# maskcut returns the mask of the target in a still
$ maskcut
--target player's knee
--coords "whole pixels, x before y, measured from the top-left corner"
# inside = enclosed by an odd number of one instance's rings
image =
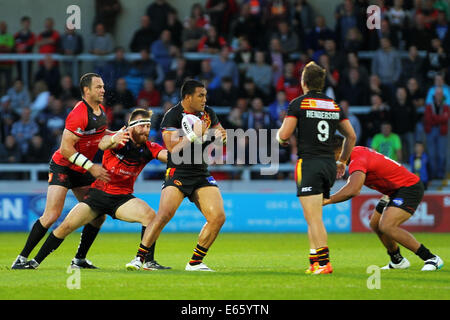
[[[213,224],[219,227],[222,227],[225,222],[226,218],[224,213],[221,213],[214,215],[210,218],[208,222]]]
[[[100,228],[106,219],[106,215],[103,214],[103,215],[98,216],[98,217],[90,222],[90,224],[98,228]]]
[[[163,225],[167,224],[172,218],[173,217],[175,212],[169,211],[171,210],[167,210],[161,209],[163,210],[158,210],[158,212],[156,216],[158,218],[157,222],[158,221]]]
[[[381,220],[378,225],[379,230],[381,233],[388,234],[388,235],[391,234],[394,227],[393,225],[382,220]]]
[[[142,219],[144,221],[140,222],[144,225],[147,225],[152,221],[156,214],[154,210],[150,208],[147,210],[146,210],[144,215]]]
[[[376,233],[379,233],[380,231],[379,224],[379,220],[377,219],[371,219],[369,224],[371,229]]]
[[[46,228],[48,228],[52,226],[57,220],[60,216],[60,213],[56,211],[46,211],[40,219],[41,224]]]

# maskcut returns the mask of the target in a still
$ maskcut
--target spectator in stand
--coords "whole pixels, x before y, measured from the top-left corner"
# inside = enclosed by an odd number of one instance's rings
[[[359,140],[360,140],[362,133],[361,123],[360,122],[358,118],[355,114],[353,114],[350,108],[349,103],[347,100],[341,100],[339,103],[340,108],[344,111],[347,116],[348,119],[352,125],[354,129],[356,136],[355,146],[356,145],[357,145]]]
[[[344,69],[342,69],[342,70],[343,79],[349,80],[349,73],[350,69],[357,69],[359,74],[360,79],[364,84],[368,85],[369,83],[369,74],[366,67],[360,63],[358,56],[356,52],[348,52],[347,55],[346,65]]]
[[[271,31],[275,31],[280,22],[289,22],[291,16],[290,9],[291,5],[288,0],[267,0],[267,20],[266,25],[269,29],[269,33]]]
[[[36,40],[35,44],[38,48],[38,52],[42,54],[50,54],[57,53],[60,48],[60,35],[58,31],[54,30],[54,22],[53,18],[46,18],[44,24],[44,31],[39,34]],[[39,62],[42,66],[43,61]]]
[[[161,65],[151,58],[148,49],[142,49],[140,52],[141,58],[133,62],[129,71],[128,76],[131,74],[135,75],[137,77],[141,78],[143,84],[143,79],[148,78],[152,78],[155,82],[156,87],[162,86],[165,75],[164,71]]]
[[[182,48],[184,52],[196,52],[198,48],[201,39],[202,39],[204,31],[201,27],[199,27],[195,24],[195,20],[192,18],[188,18],[185,22],[184,24],[184,28],[182,32]]]
[[[318,61],[320,56],[324,54],[325,54],[329,57],[329,61],[330,67],[334,70],[342,70],[345,66],[345,62],[346,58],[344,52],[336,49],[336,42],[332,39],[326,39],[324,42],[324,50],[320,50],[315,52],[313,56],[314,61]]]
[[[88,44],[87,48],[89,53],[100,57],[112,53],[114,49],[114,40],[110,33],[107,33],[103,24],[98,22],[95,27],[95,33],[91,34]],[[94,63],[94,68],[99,68],[104,66],[105,62],[101,61]]]
[[[427,141],[427,148],[430,158],[432,179],[443,179],[446,171],[446,152],[448,140],[448,123],[450,116],[449,104],[445,103],[443,89],[438,87],[435,91],[432,103],[427,103],[424,116],[424,124]]]
[[[31,112],[31,117],[34,119],[38,113],[42,110],[47,107],[50,95],[47,85],[44,81],[37,81],[34,85],[32,96],[33,96],[33,101],[32,101],[30,106]]]
[[[9,96],[5,94],[0,100],[0,143],[4,141],[6,136],[10,135],[12,126],[14,122],[15,122],[20,118],[16,110],[11,107],[11,100]]]
[[[423,69],[424,65],[423,63],[423,59],[419,56],[418,51],[416,46],[413,45],[408,48],[408,57],[401,60],[402,65],[401,69],[401,73],[399,82],[402,84],[406,84],[406,82],[409,78],[414,77],[418,79],[422,82],[423,76]]]
[[[211,63],[211,59],[205,59],[201,61],[200,66],[200,73],[196,76],[196,80],[208,82],[206,83],[209,84],[204,86],[209,90],[213,90],[219,86],[219,82],[220,80],[215,75],[212,69]]]
[[[434,30],[436,34],[441,41],[445,51],[448,52],[450,51],[450,24],[447,19],[445,11],[439,10],[438,12],[438,16],[436,24],[434,26]]]
[[[106,106],[113,106],[117,104],[122,104],[125,109],[129,109],[135,107],[135,99],[131,91],[127,87],[127,83],[124,78],[120,78],[116,81],[116,85],[114,89],[110,91],[110,92],[106,97]]]
[[[206,13],[204,6],[200,3],[196,3],[192,4],[190,12],[190,16],[189,18],[193,19],[193,21],[196,27],[206,30],[210,27],[210,19],[208,15]]]
[[[426,83],[432,84],[434,78],[437,73],[444,73],[447,68],[449,64],[448,61],[449,55],[445,52],[440,39],[438,37],[431,39],[431,50],[428,51],[425,59],[424,60],[424,73],[426,76]]]
[[[438,73],[434,77],[434,86],[430,87],[427,92],[425,102],[426,104],[430,104],[433,103],[436,89],[440,88],[442,90],[444,97],[444,101],[446,105],[450,105],[450,86],[446,85],[444,81],[444,77],[443,75]]]
[[[231,24],[231,36],[234,41],[244,38],[248,40],[251,48],[256,48],[260,47],[264,45],[264,35],[261,31],[263,27],[260,19],[251,14],[251,4],[243,2],[240,8],[240,13]]]
[[[172,65],[172,69],[166,74],[166,78],[170,78],[175,79],[177,89],[180,89],[186,78],[190,78],[192,76],[190,72],[190,68],[187,67],[187,59],[182,56],[176,58],[174,63]]]
[[[289,60],[284,66],[284,71],[283,75],[279,79],[276,86],[276,92],[284,91],[286,94],[286,100],[291,101],[301,95],[302,95],[302,91],[300,83],[300,77],[296,76],[295,71],[295,64]]]
[[[407,36],[406,38],[407,42],[407,46],[415,45],[418,50],[425,50],[427,51],[431,49],[431,45],[430,40],[435,37],[434,30],[426,27],[425,18],[422,13],[416,13],[415,18],[415,22],[411,28],[407,32]]]
[[[58,93],[61,77],[58,64],[56,64],[51,55],[46,55],[43,64],[40,66],[38,71],[35,76],[35,80],[36,82],[41,80],[45,82],[50,93],[54,95]]]
[[[381,98],[378,94],[372,94],[371,97],[371,108],[369,113],[364,116],[364,121],[365,127],[363,133],[362,141],[363,145],[367,146],[371,146],[371,141],[374,135],[378,133],[380,129],[383,122],[389,122],[390,120],[389,106],[385,104]]]
[[[302,48],[300,45],[303,41],[296,32],[292,31],[286,21],[280,21],[277,27],[277,31],[272,34],[272,38],[276,38],[279,39],[282,49],[283,53],[290,54],[298,51]]]
[[[126,76],[131,68],[131,63],[125,59],[125,49],[120,46],[114,49],[115,54],[114,59],[107,62],[103,65],[101,65],[97,68],[96,72],[101,76],[104,83],[106,89],[109,90],[113,88],[117,80],[118,79]]]
[[[161,101],[163,104],[168,101],[175,105],[180,101],[180,91],[176,89],[175,80],[173,79],[165,79],[164,81],[164,85],[161,98]]]
[[[283,75],[284,65],[285,61],[287,61],[287,56],[282,50],[281,44],[278,38],[272,38],[270,41],[269,57],[272,65],[273,73],[273,85],[276,86],[280,77]]]
[[[269,113],[264,110],[264,104],[261,98],[256,97],[251,100],[251,108],[243,116],[243,126],[244,130],[250,129],[250,128],[258,130],[263,129],[269,129],[273,128],[273,123]]]
[[[34,33],[30,29],[31,19],[27,16],[23,16],[21,19],[21,29],[14,35],[15,43],[15,52],[19,54],[32,53],[35,44],[36,38]],[[23,64],[26,63],[28,71],[28,83],[31,83],[32,79],[32,60],[27,62],[23,62],[17,63],[18,78],[22,79],[22,72]]]
[[[382,19],[380,25],[380,29],[374,29],[369,31],[369,37],[368,41],[370,50],[376,50],[381,48],[381,39],[386,38],[390,40],[391,45],[395,48],[399,48],[400,40],[398,36],[397,32],[391,29],[389,21],[386,19]]]
[[[369,102],[367,98],[369,90],[367,84],[362,81],[360,77],[359,71],[355,68],[351,68],[348,72],[348,78],[349,79],[345,78],[340,82],[338,92],[338,97],[341,99],[347,100],[350,105],[356,106],[367,105]]]
[[[260,98],[265,103],[267,103],[268,97],[264,95],[264,94],[261,90],[257,88],[252,78],[246,78],[242,87],[240,87],[239,98],[244,98],[248,100],[248,101],[252,101],[255,98]]]
[[[432,25],[437,21],[438,11],[437,9],[433,7],[434,0],[422,0],[422,6],[418,7],[416,11],[416,15],[419,14],[423,14],[424,18],[424,21],[426,28],[431,29]]]
[[[93,24],[94,28],[98,23],[102,23],[105,27],[105,31],[111,34],[114,33],[117,22],[118,17],[122,11],[122,7],[119,0],[95,0],[95,15]]]
[[[26,163],[47,163],[51,155],[51,150],[48,141],[44,140],[42,136],[38,135],[34,135],[31,139],[27,154],[24,158]]]
[[[371,144],[371,148],[395,161],[402,162],[402,146],[400,138],[397,134],[392,132],[392,125],[388,122],[384,122],[381,126],[381,133],[376,134],[373,138]]]
[[[61,37],[61,54],[69,56],[77,55],[83,52],[84,48],[83,38],[77,33],[76,34],[75,28],[69,29],[66,24],[65,33]],[[73,72],[73,63],[75,62],[69,61],[64,61],[63,65],[66,73],[70,73]]]
[[[412,154],[415,140],[414,134],[416,126],[417,120],[417,113],[416,109],[412,103],[408,98],[406,88],[402,87],[398,87],[396,91],[396,97],[395,101],[391,105],[391,118],[393,129],[400,137],[403,148],[402,147],[403,153],[402,159],[409,159],[410,154]]]
[[[252,63],[254,63],[254,51],[252,48],[248,39],[242,36],[239,40],[238,49],[234,53],[234,61],[238,67],[239,71],[239,75],[240,83],[242,83],[245,78],[245,74]]]
[[[173,44],[179,48],[181,48],[182,44],[182,39],[183,25],[180,21],[178,17],[178,14],[176,10],[172,10],[170,11],[169,11],[167,23],[168,23],[167,28],[171,33],[171,36]]]
[[[374,57],[372,61],[372,73],[378,75],[382,84],[389,87],[392,91],[395,85],[400,78],[401,70],[401,60],[399,55],[397,51],[392,47],[389,38],[381,38],[380,42],[382,47],[376,51]]]
[[[381,97],[382,101],[385,101],[390,102],[392,99],[392,93],[389,87],[388,87],[381,83],[381,81],[378,75],[374,74],[371,74],[369,78],[369,96],[373,96],[371,95],[376,94]]]
[[[252,78],[257,87],[264,92],[265,95],[267,96],[271,95],[272,91],[272,68],[267,62],[266,56],[264,51],[259,50],[255,52],[255,63],[250,64],[245,75],[248,78]]]
[[[296,0],[291,2],[290,15],[291,17],[290,22],[293,28],[300,37],[304,36],[311,31],[314,27],[314,12],[311,6],[307,0]]]
[[[146,106],[155,107],[160,105],[161,96],[160,92],[156,89],[154,80],[151,78],[146,78],[144,81],[144,85],[137,98],[138,104],[140,106]]]
[[[23,85],[22,80],[18,79],[14,81],[13,87],[9,88],[6,94],[10,99],[11,108],[17,112],[21,113],[21,110],[25,107],[29,107],[29,106],[31,102],[30,96],[28,91]]]
[[[358,51],[362,49],[363,45],[363,38],[361,32],[355,27],[349,29],[347,35],[343,44],[343,48],[345,52]]]
[[[450,6],[447,0],[436,0],[433,5],[433,7],[437,9],[439,12],[443,12],[448,20],[450,20]],[[439,13],[438,15],[438,21],[439,19]]]
[[[206,32],[206,35],[205,35],[201,38],[197,48],[198,53],[199,52],[212,54],[216,54],[220,52],[221,48],[227,45],[227,43],[224,37],[220,36],[217,32],[215,27],[211,26]]]
[[[15,61],[0,61],[0,94],[5,93],[7,89],[11,86],[12,82],[12,69]],[[14,39],[13,35],[7,32],[7,25],[5,21],[0,21],[0,54],[5,54],[12,53],[14,49]],[[2,77],[4,81],[3,80],[4,84],[2,84]]]
[[[237,100],[238,96],[238,89],[234,86],[231,78],[226,76],[221,79],[221,83],[220,87],[209,92],[208,105],[213,106],[234,106]]]
[[[424,141],[426,140],[423,123],[423,113],[418,111],[425,106],[425,95],[424,91],[420,88],[419,84],[416,78],[412,77],[412,78],[408,79],[406,84],[407,96],[407,100],[410,101],[416,110],[416,116],[415,139],[417,141]]]
[[[232,58],[231,60],[230,54],[230,50],[227,46],[223,46],[220,51],[219,56],[212,57],[211,64],[212,70],[214,74],[219,80],[226,76],[231,77],[233,81],[233,85],[237,87],[239,86],[239,72],[236,64]]]
[[[425,150],[424,144],[419,141],[415,143],[414,149],[414,153],[412,153],[409,159],[410,171],[420,177],[420,179],[423,183],[426,191],[427,190],[430,178],[430,166],[429,157]]]
[[[72,77],[68,75],[64,75],[61,79],[59,90],[55,96],[56,98],[61,100],[66,105],[66,101],[73,100],[81,100],[80,92],[79,88],[73,85]]]
[[[167,28],[167,22],[169,13],[175,9],[165,0],[154,0],[148,7],[146,11],[147,15],[152,23],[153,24],[156,36],[159,37],[163,30]]]
[[[248,110],[248,100],[245,98],[241,97],[237,99],[236,103],[232,108],[229,114],[228,113],[227,121],[229,124],[231,128],[236,129],[243,128],[243,123],[242,118],[244,113],[245,114]]]
[[[53,97],[50,97],[48,107],[39,113],[37,117],[37,122],[41,129],[42,135],[47,143],[49,143],[52,147],[57,145],[59,139],[62,135],[64,128],[66,118],[68,114],[68,110],[64,108],[62,101]]]
[[[399,32],[401,33],[406,26],[408,22],[408,14],[405,9],[404,11],[403,4],[404,0],[394,0],[393,2],[393,6],[389,8],[389,10],[385,13],[385,17],[391,22],[391,26],[392,28],[396,33]]]
[[[7,163],[16,164],[21,162],[22,158],[22,154],[20,146],[12,135],[10,135],[5,138],[5,142],[3,146],[0,142],[0,163]],[[17,174],[14,174],[14,176],[15,177],[7,175],[9,176],[7,177],[12,179],[16,178]],[[2,174],[3,178],[4,178],[5,173]]]
[[[311,31],[307,34],[306,39],[306,48],[312,52],[324,49],[324,43],[326,39],[335,39],[335,34],[326,24],[325,16],[319,15],[315,18],[315,27],[311,29]]]
[[[344,0],[343,4],[337,6],[335,12],[336,26],[335,31],[338,47],[342,48],[349,29],[355,27],[361,30],[361,19],[358,15],[358,13],[354,6],[353,0]]]
[[[39,132],[39,128],[35,121],[31,117],[31,110],[28,108],[24,108],[21,113],[20,119],[12,125],[11,134],[15,139],[20,146],[23,154],[26,154],[28,148],[28,144],[32,136]]]
[[[130,46],[130,50],[133,52],[139,52],[143,49],[149,49],[154,41],[158,39],[158,36],[157,36],[150,19],[147,15],[142,16],[140,21],[141,23],[140,28],[134,32]]]
[[[340,74],[338,70],[333,66],[335,65],[331,65],[329,56],[326,54],[321,54],[318,59],[318,63],[321,67],[325,68],[326,73],[324,90],[326,94],[333,98],[334,98],[336,92],[339,85],[340,78]],[[327,92],[328,89],[328,94]]]
[[[111,106],[112,112],[112,118],[109,124],[108,128],[111,130],[115,131],[120,130],[123,126],[127,124],[125,121],[128,109],[125,109],[123,105],[119,103],[118,103]]]
[[[272,119],[276,124],[275,127],[281,127],[285,114],[286,115],[289,103],[287,99],[285,91],[278,91],[276,94],[276,100],[269,105],[268,110],[270,115]]]
[[[231,22],[233,17],[238,11],[238,6],[235,0],[207,0],[205,6],[206,11],[210,18],[211,26],[214,26],[219,34],[224,36],[228,34],[229,30],[229,25]]]
[[[160,38],[152,43],[150,51],[153,55],[153,59],[161,66],[165,74],[169,72],[173,57],[174,53],[174,48],[177,48],[173,44],[171,38],[171,32],[165,28],[161,33]]]

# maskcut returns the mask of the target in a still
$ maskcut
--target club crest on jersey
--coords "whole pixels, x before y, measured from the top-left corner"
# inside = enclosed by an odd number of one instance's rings
[[[404,202],[405,201],[401,198],[396,198],[391,201],[397,206],[401,206]]]
[[[209,183],[213,185],[217,185],[217,183],[215,179],[213,179],[215,178],[211,176],[207,178],[206,178]]]
[[[96,129],[94,128],[90,130],[86,131],[84,131],[80,128],[77,128],[76,132],[81,135],[88,135],[96,133]]]
[[[173,181],[175,185],[179,186],[183,186],[182,185],[181,181],[177,180],[175,180]]]

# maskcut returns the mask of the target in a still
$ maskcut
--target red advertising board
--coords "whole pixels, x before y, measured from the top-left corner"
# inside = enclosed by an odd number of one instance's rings
[[[426,194],[412,217],[401,226],[407,230],[414,232],[450,232],[450,195],[442,194]],[[369,224],[370,218],[381,196],[377,194],[372,194],[368,195],[360,195],[352,199],[352,232],[366,232],[371,231]]]

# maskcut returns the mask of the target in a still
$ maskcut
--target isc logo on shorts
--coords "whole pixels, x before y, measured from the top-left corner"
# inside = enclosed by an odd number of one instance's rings
[[[312,191],[312,187],[302,187],[301,192],[308,192]]]

